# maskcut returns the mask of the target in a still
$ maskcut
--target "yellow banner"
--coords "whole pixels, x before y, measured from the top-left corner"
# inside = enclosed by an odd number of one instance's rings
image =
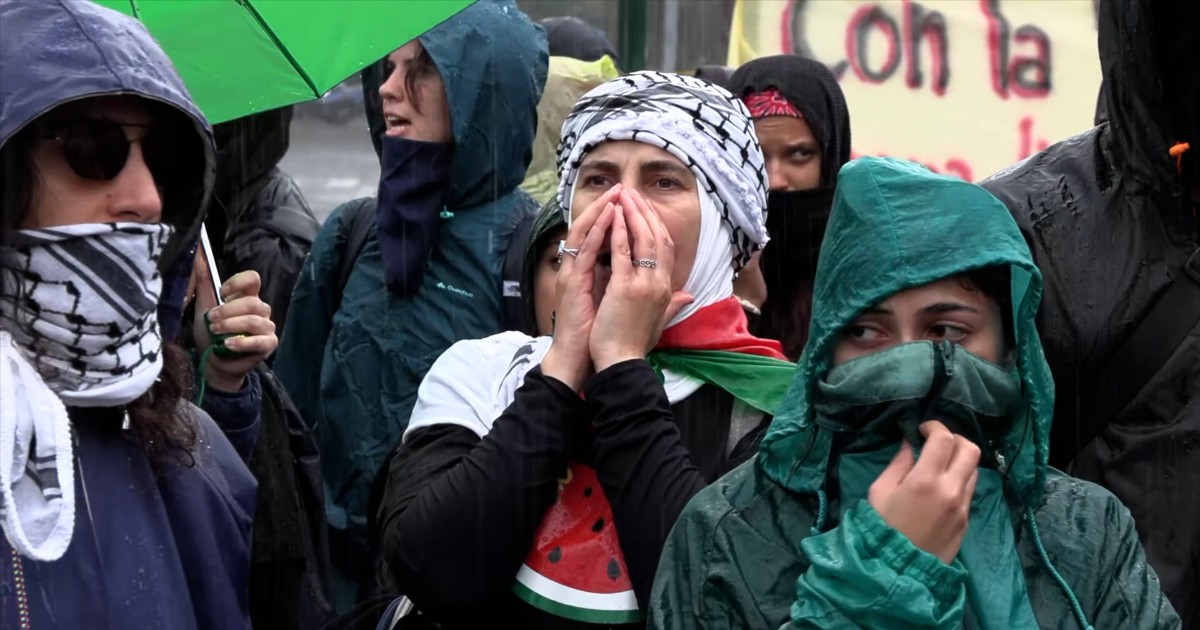
[[[936,171],[977,181],[1058,141],[1092,126],[1101,79],[1096,40],[1094,0],[783,0],[737,0],[732,24],[728,65],[736,67],[756,57],[785,53],[799,54],[823,61],[838,77],[850,109],[854,154],[887,155],[919,161]]]

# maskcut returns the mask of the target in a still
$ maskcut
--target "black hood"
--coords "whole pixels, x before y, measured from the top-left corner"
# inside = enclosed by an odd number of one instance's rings
[[[851,147],[850,118],[843,93],[831,71],[823,64],[814,60],[793,55],[780,55],[756,59],[741,66],[730,79],[728,90],[740,98],[772,88],[776,89],[802,114],[822,148],[822,163],[821,186],[829,189],[836,185],[838,170],[850,159]]]
[[[732,67],[710,65],[708,66],[700,66],[695,69],[694,76],[724,88],[730,89],[732,77],[735,71]]]
[[[288,152],[290,137],[290,125],[294,109],[289,106],[263,112],[215,125],[214,132],[217,149],[217,179],[214,194],[218,201],[227,203],[232,196],[275,168]]]
[[[598,60],[606,55],[612,58],[616,66],[620,66],[619,59],[614,47],[603,30],[592,26],[577,17],[547,17],[540,22],[546,33],[550,56],[563,56],[590,62]]]
[[[1103,77],[1102,108],[1108,120],[1114,145],[1111,154],[1116,168],[1147,184],[1161,182],[1163,177],[1175,179],[1175,162],[1167,153],[1176,142],[1190,142],[1193,148],[1184,158],[1192,182],[1196,182],[1200,135],[1200,4],[1191,0],[1113,0],[1100,3],[1098,27],[1099,49]]]

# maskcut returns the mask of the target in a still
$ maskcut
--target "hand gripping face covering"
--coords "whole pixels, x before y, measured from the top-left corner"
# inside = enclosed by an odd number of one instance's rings
[[[949,342],[935,344],[927,341],[906,344],[843,363],[818,382],[814,405],[817,423],[839,435],[846,445],[837,456],[837,475],[842,515],[867,497],[868,489],[895,457],[901,438],[906,439],[919,451],[922,441],[918,428],[924,419],[938,418],[954,433],[972,439],[982,450],[978,482],[970,507],[969,526],[957,558],[969,574],[965,585],[974,627],[989,629],[1037,628],[1015,544],[1015,522],[1005,503],[1005,465],[1000,446],[1021,401],[1021,386],[1016,372],[992,364]]]
[[[766,178],[764,160],[746,105],[726,90],[702,80],[673,74],[643,71],[606,82],[582,97],[564,124],[557,157],[560,182],[557,198],[568,212],[577,174],[588,151],[607,141],[639,141],[664,149],[689,167],[696,176],[702,203],[711,202],[720,218],[719,230],[712,230],[732,245],[734,270],[742,268],[754,251],[767,243],[764,215],[766,204]],[[697,264],[715,244],[702,237],[697,251]]]
[[[73,454],[66,405],[81,407],[114,407],[132,402],[152,387],[162,368],[161,339],[156,316],[162,282],[157,265],[173,229],[165,224],[87,224],[16,232],[13,250],[5,253],[4,267],[13,272],[0,293],[0,503],[5,535],[22,555],[41,561],[58,559],[70,543],[74,518]]]

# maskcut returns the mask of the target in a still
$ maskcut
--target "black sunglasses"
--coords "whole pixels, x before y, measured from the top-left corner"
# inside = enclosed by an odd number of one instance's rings
[[[169,144],[166,140],[168,136],[153,128],[140,140],[131,140],[126,137],[125,127],[150,128],[144,125],[125,125],[106,119],[82,117],[54,125],[48,133],[39,134],[39,138],[56,141],[61,145],[64,159],[75,174],[84,179],[99,181],[109,181],[117,177],[127,164],[131,143],[140,142],[144,162],[154,177],[156,185],[161,188],[167,185],[171,176]]]

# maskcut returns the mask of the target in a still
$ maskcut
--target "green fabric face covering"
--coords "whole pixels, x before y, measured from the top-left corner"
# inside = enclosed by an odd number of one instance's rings
[[[852,452],[869,451],[907,439],[916,448],[924,444],[918,426],[926,420],[939,420],[953,432],[974,441],[982,449],[981,466],[1003,470],[1003,457],[998,455],[1021,399],[1021,385],[1015,372],[981,359],[953,343],[923,341],[905,344],[849,361],[832,369],[824,379],[818,381],[813,403],[817,423],[850,441],[845,450]]]
[[[1015,544],[1014,521],[1005,501],[1002,458],[994,454],[1021,396],[1020,384],[1013,374],[950,343],[917,342],[899,346],[840,365],[818,384],[814,403],[818,423],[842,435],[848,445],[837,458],[841,515],[866,497],[869,487],[895,457],[901,439],[908,439],[918,450],[921,442],[918,429],[920,422],[937,418],[954,432],[975,441],[997,466],[987,466],[982,458],[976,490],[971,502],[969,526],[956,560],[967,570],[967,601],[973,627],[991,630],[1037,628]]]

